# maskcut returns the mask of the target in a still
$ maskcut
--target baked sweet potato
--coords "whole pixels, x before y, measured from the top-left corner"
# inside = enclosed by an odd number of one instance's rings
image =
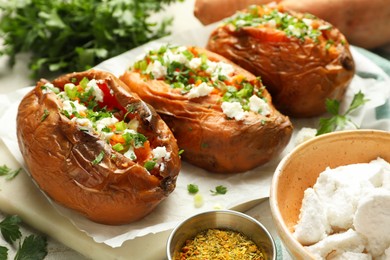
[[[284,10],[282,5],[270,5],[251,6],[228,18],[211,33],[206,48],[231,60],[256,75],[261,77],[264,84],[272,95],[275,106],[283,113],[293,117],[308,117],[317,116],[325,112],[325,103],[326,99],[342,100],[345,91],[355,72],[355,65],[346,39],[337,28],[313,15]]]
[[[289,119],[277,111],[272,104],[271,96],[263,86],[260,79],[219,55],[198,47],[188,46],[176,46],[164,45],[157,49],[147,52],[145,57],[135,62],[133,66],[124,72],[120,79],[128,85],[130,89],[154,107],[171,129],[177,139],[179,147],[184,150],[182,158],[188,162],[212,172],[229,173],[245,171],[266,163],[282,151],[290,139],[292,131],[292,125]]]
[[[129,223],[140,219],[150,212],[174,190],[181,163],[179,158],[177,142],[169,128],[152,108],[129,91],[126,85],[110,73],[94,70],[68,74],[56,79],[50,83],[46,80],[40,80],[34,89],[23,98],[18,108],[17,121],[17,135],[19,146],[30,174],[41,190],[55,201],[84,215],[92,221],[113,225]]]

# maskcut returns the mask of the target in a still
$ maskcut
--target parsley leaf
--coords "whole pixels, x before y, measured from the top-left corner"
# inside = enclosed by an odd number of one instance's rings
[[[0,229],[3,236],[6,241],[11,244],[18,239],[21,238],[22,235],[19,228],[19,223],[20,225],[21,221],[20,217],[19,217],[15,215],[11,216],[8,216],[3,220],[0,223]]]
[[[353,123],[349,117],[348,117],[350,113],[359,107],[363,106],[368,100],[364,98],[364,94],[360,91],[355,94],[353,99],[349,107],[345,113],[340,114],[340,102],[336,100],[326,99],[326,109],[332,116],[328,118],[321,118],[319,122],[319,127],[316,134],[317,136],[323,134],[332,132],[338,129],[344,129],[348,123]]]
[[[93,165],[97,165],[98,164],[103,160],[105,153],[104,151],[101,151],[92,162]]]
[[[198,185],[194,184],[188,184],[187,187],[188,192],[191,194],[196,194],[199,190],[199,189]]]
[[[15,256],[15,260],[37,260],[44,259],[46,256],[48,252],[47,251],[47,242],[46,238],[38,235],[30,235],[24,239],[17,252]]]
[[[81,71],[90,68],[104,60],[117,55],[148,42],[170,34],[168,28],[172,23],[173,17],[163,17],[157,22],[153,21],[153,14],[164,10],[167,5],[176,2],[181,2],[185,0],[161,0],[133,1],[117,0],[113,1],[87,0],[32,0],[28,1],[0,1],[0,35],[4,40],[3,46],[0,50],[0,55],[6,55],[10,57],[10,65],[14,66],[18,53],[28,52],[32,54],[30,60],[29,67],[35,79],[43,76],[48,71],[55,72]]]
[[[0,246],[0,259],[7,259],[8,257],[8,248],[3,246]]]
[[[222,185],[218,185],[220,186],[216,186],[215,189],[216,190],[211,190],[209,191],[213,194],[211,195],[223,195],[227,193],[227,188],[224,186]]]
[[[17,169],[18,170],[13,170],[8,167],[9,166],[4,165],[2,166],[0,166],[0,176],[5,176],[6,180],[10,180],[14,178],[18,175],[21,170],[21,168]]]

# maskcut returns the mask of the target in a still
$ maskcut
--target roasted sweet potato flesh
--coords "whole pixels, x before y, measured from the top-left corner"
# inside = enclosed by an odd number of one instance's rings
[[[209,38],[207,48],[231,60],[256,75],[261,77],[264,84],[271,94],[275,105],[282,113],[295,117],[308,117],[317,116],[325,112],[325,99],[332,99],[341,100],[349,83],[354,75],[355,68],[353,59],[347,41],[337,28],[326,22],[311,15],[285,11],[282,6],[263,5],[265,6],[252,6],[227,19],[213,31]]]
[[[178,141],[179,148],[184,150],[182,158],[188,162],[212,172],[229,173],[246,171],[266,163],[280,153],[288,142],[292,132],[292,125],[288,118],[279,113],[273,106],[271,97],[258,78],[229,61],[221,56],[201,48],[190,46],[186,47],[180,46],[168,51],[162,47],[158,50],[152,51],[143,59],[137,62],[119,78],[144,100],[154,107],[171,129]],[[252,109],[252,103],[260,104],[264,107]]]

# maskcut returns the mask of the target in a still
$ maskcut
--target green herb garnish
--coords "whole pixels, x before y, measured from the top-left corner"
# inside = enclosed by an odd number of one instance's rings
[[[21,168],[17,169],[18,170],[13,170],[8,167],[9,166],[4,165],[2,166],[0,166],[0,176],[5,176],[6,178],[6,180],[10,180],[14,178],[18,175],[21,170]]]
[[[97,165],[98,164],[103,160],[105,153],[104,151],[101,151],[92,162],[93,165]]]
[[[48,117],[50,112],[46,109],[44,109],[44,112],[41,118],[41,122],[42,122]]]
[[[188,192],[191,194],[196,194],[199,190],[199,189],[198,185],[194,184],[188,184],[187,187]]]
[[[20,217],[15,215],[11,215],[13,216],[8,216],[0,222],[0,227],[1,233],[5,241],[14,247],[13,243],[19,239],[19,244],[14,260],[41,260],[45,258],[47,254],[47,245],[46,238],[41,236],[37,236],[31,235],[23,239],[25,240],[21,241],[22,237],[22,234],[20,230],[20,224],[22,221]],[[0,246],[0,259],[8,259],[8,248],[4,246]]]
[[[153,170],[156,164],[156,162],[154,161],[146,161],[144,165],[145,168],[149,171]]]
[[[14,259],[17,260],[27,260],[31,259],[38,260],[43,259],[46,257],[47,253],[47,242],[46,238],[38,235],[28,235],[19,246],[19,249],[16,254]]]
[[[216,186],[215,189],[216,190],[211,190],[209,191],[213,194],[211,195],[223,195],[227,193],[227,187],[226,187],[222,185],[218,185],[220,186]]]
[[[345,113],[340,114],[340,102],[336,100],[326,99],[326,107],[327,111],[332,115],[328,118],[321,118],[319,124],[319,128],[316,134],[317,136],[323,134],[332,132],[338,129],[344,129],[348,122],[353,123],[357,129],[357,127],[351,120],[348,116],[353,111],[364,104],[369,100],[364,98],[364,94],[360,91],[355,94],[353,99],[349,107]]]
[[[170,34],[169,27],[173,22],[173,17],[164,17],[156,21],[153,15],[164,10],[170,4],[176,2],[183,2],[184,0],[119,1],[78,0],[32,0],[28,1],[1,1],[0,6],[0,35],[4,40],[4,47],[0,49],[0,55],[6,55],[10,57],[10,65],[14,66],[17,54],[27,52],[32,53],[30,60],[29,67],[33,74],[34,78],[38,78],[48,71],[55,72],[82,71],[94,66],[102,61],[150,41]]]
[[[19,228],[19,223],[20,225],[21,221],[20,217],[19,217],[15,215],[11,216],[8,216],[0,222],[0,228],[2,235],[6,241],[10,244],[13,244],[17,239],[21,238],[22,235]]]

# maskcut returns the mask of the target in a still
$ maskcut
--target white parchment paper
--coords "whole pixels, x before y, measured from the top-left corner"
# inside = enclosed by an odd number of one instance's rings
[[[77,228],[85,232],[97,242],[106,244],[112,247],[120,247],[124,241],[152,233],[157,233],[174,228],[179,222],[196,213],[216,208],[231,208],[258,199],[268,197],[270,185],[274,171],[281,158],[295,146],[295,139],[296,135],[302,127],[318,128],[318,118],[293,120],[295,130],[291,141],[285,150],[281,155],[265,165],[244,173],[227,175],[211,173],[184,162],[177,181],[177,186],[173,193],[155,209],[152,213],[141,220],[131,224],[119,226],[110,226],[98,224],[90,221],[70,210],[51,202],[53,206],[63,215],[70,219]],[[342,105],[346,107],[350,102],[355,93],[361,90],[370,101],[363,107],[357,110],[352,116],[353,122],[362,128],[370,128],[390,131],[390,117],[377,119],[377,109],[389,104],[390,90],[390,79],[379,67],[353,49],[352,49],[358,72],[375,75],[375,78],[363,78],[356,75],[349,87]],[[96,68],[109,71],[119,76],[131,65],[134,60],[146,50],[164,43],[195,45],[204,47],[212,27],[211,26],[168,37],[142,46],[99,64]],[[19,103],[22,98],[33,87],[26,87],[6,95],[0,95],[0,136],[12,154],[23,166],[24,162],[19,150],[16,137],[16,116]],[[197,184],[205,202],[203,206],[199,208],[194,207],[194,197],[188,193],[186,186],[191,183]],[[219,185],[227,186],[228,192],[224,195],[212,196],[210,191]]]

